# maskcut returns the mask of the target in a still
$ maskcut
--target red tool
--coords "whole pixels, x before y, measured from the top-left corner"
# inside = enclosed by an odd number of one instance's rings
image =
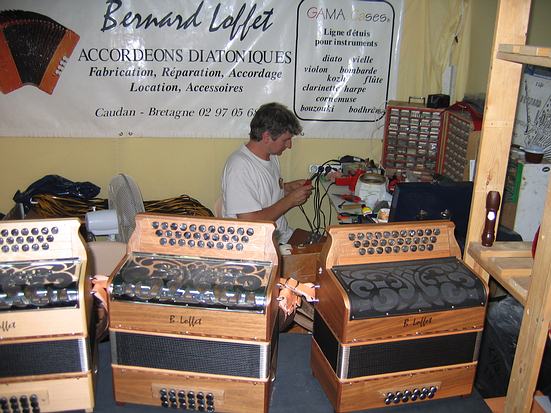
[[[356,203],[361,202],[361,198],[357,196],[350,194],[342,194],[338,196],[344,200],[344,201]]]
[[[335,184],[341,186],[348,185],[350,191],[354,191],[355,189],[356,184],[359,178],[365,171],[361,169],[357,169],[353,176],[351,175],[346,177],[336,178],[335,180]]]

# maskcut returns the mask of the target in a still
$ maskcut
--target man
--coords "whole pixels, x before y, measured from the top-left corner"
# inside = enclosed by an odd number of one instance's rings
[[[278,156],[282,154],[285,150],[292,147],[292,137],[302,132],[302,128],[298,120],[292,112],[284,106],[278,103],[267,103],[258,109],[250,124],[249,142],[243,145],[229,157],[224,168],[222,178],[222,195],[223,199],[222,216],[247,220],[267,220],[276,222],[276,238],[280,244],[287,243],[293,233],[293,229],[289,227],[284,214],[292,208],[304,204],[312,193],[312,185],[304,179],[283,183],[281,176]]]

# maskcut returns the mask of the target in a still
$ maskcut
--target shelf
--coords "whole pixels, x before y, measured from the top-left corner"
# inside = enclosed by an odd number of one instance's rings
[[[498,48],[497,57],[500,59],[518,63],[547,67],[551,67],[551,48],[547,47],[527,46],[523,45],[501,44]]]
[[[481,267],[491,275],[504,288],[516,299],[523,305],[525,305],[531,280],[533,261],[531,253],[531,242],[504,242],[495,242],[492,247],[485,247],[478,243],[472,243],[469,248],[469,253]]]

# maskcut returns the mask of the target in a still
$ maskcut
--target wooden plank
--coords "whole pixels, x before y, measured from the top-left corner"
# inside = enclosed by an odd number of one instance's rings
[[[499,43],[518,44],[525,44],[530,10],[530,0],[502,0],[499,4],[496,22],[485,109],[477,161],[477,172],[475,177],[466,244],[479,241],[484,227],[487,193],[493,190],[503,193],[514,119],[522,69],[521,65],[497,59],[497,47]],[[475,259],[467,252],[464,259],[467,265],[475,269]],[[481,277],[485,278],[486,274],[478,273]]]
[[[531,242],[517,241],[500,241],[494,243],[492,247],[485,247],[480,244],[482,243],[472,243],[469,247],[470,254],[478,258],[503,257],[516,257],[520,258],[525,257],[531,257]]]
[[[477,160],[477,172],[475,177],[471,210],[466,240],[467,250],[464,261],[482,276],[487,276],[468,248],[470,244],[480,240],[486,217],[485,211],[486,197],[489,191],[497,191],[503,194],[508,157],[511,141],[522,69],[522,65],[499,59],[498,44],[525,45],[530,15],[531,0],[499,0],[492,52],[481,140]],[[551,233],[551,214],[547,207],[542,225],[540,239],[533,269],[532,283],[527,300],[505,406],[505,412],[529,412],[532,404],[533,396],[551,311],[551,243],[547,242],[547,238]],[[551,201],[549,194],[547,202]]]
[[[528,64],[547,67],[551,67],[551,48],[546,47],[506,44],[501,44],[499,47],[497,57],[500,59],[519,63]]]
[[[526,277],[530,277],[532,272],[533,258],[519,258],[501,257],[499,258],[491,258],[488,260],[489,268],[492,268],[491,273],[501,278],[508,278],[513,276]]]
[[[479,266],[492,275],[500,284],[504,288],[516,299],[522,304],[525,304],[530,283],[533,264],[533,260],[531,257],[531,243],[527,242],[496,242],[493,247],[485,247],[478,243],[472,243],[469,247],[469,252],[476,261]]]
[[[497,57],[502,60],[518,63],[532,65],[547,67],[551,67],[551,58],[544,56],[534,56],[526,55],[511,53],[498,52]]]
[[[506,412],[526,412],[530,411],[533,396],[538,376],[545,345],[551,320],[551,244],[549,240],[551,233],[551,208],[544,208],[538,244],[534,261],[532,280],[525,307],[509,384],[506,406]],[[546,205],[551,205],[551,186],[547,188]]]
[[[500,44],[497,51],[505,53],[516,54],[527,56],[538,57],[551,57],[551,48],[547,47],[536,46],[517,44]]]

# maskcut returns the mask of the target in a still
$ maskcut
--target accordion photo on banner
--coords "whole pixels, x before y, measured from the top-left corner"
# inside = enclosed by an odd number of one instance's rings
[[[7,94],[25,85],[30,84],[49,94],[53,93],[62,71],[80,38],[77,34],[50,18],[38,13],[20,10],[1,10],[0,15],[0,92]]]

